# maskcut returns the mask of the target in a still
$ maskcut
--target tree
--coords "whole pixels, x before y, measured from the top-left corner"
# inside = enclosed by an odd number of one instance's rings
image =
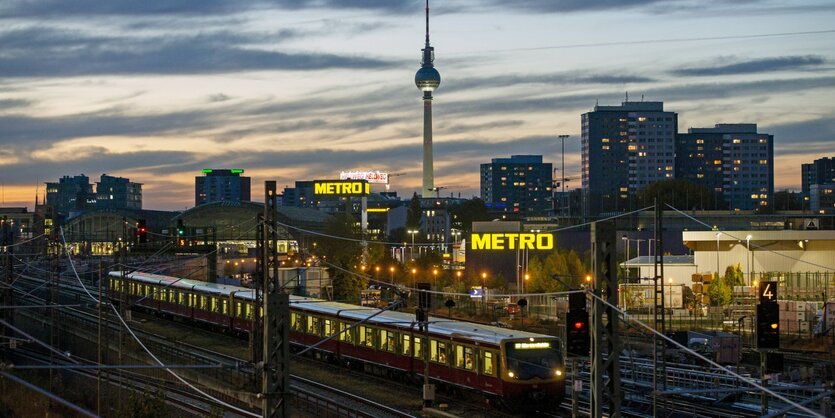
[[[463,234],[468,235],[472,230],[472,223],[476,221],[488,221],[492,218],[487,211],[484,201],[479,198],[472,198],[459,204],[450,206],[449,210],[451,217],[452,228],[461,230]]]
[[[732,295],[732,287],[724,277],[717,278],[709,284],[707,292],[710,299],[710,306],[724,306],[730,303]]]
[[[420,199],[416,192],[411,199],[407,213],[406,227],[407,229],[416,230],[420,229],[421,223],[422,212],[420,204]]]
[[[358,297],[360,291],[367,287],[367,281],[359,276],[351,273],[361,261],[362,253],[362,247],[359,241],[360,233],[353,218],[343,214],[331,218],[326,222],[325,232],[328,236],[324,237],[319,241],[318,252],[329,265],[329,271],[334,290],[334,298],[338,300],[352,300]],[[369,249],[380,246],[371,245]]]
[[[723,278],[729,286],[744,286],[744,274],[741,268],[741,264],[727,266],[724,277]]]
[[[686,210],[697,209],[701,210],[716,209],[726,209],[727,206],[720,194],[709,190],[704,186],[687,180],[679,179],[654,182],[640,190],[637,196],[638,204],[644,207],[652,206],[656,198],[660,198],[665,203],[682,210]]]

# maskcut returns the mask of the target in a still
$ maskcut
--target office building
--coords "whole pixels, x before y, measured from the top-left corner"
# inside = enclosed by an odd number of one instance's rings
[[[633,102],[625,101],[619,106],[595,106],[593,111],[582,114],[582,171],[583,215],[592,216],[607,212],[620,212],[635,208],[634,198],[641,189],[656,181],[672,179],[675,173],[675,135],[677,131],[677,113],[663,110],[663,102]]]
[[[242,176],[244,169],[202,169],[204,176],[195,178],[195,205],[200,205],[206,203],[220,201],[243,202],[251,201],[250,177]]]
[[[541,155],[514,155],[509,158],[494,158],[491,163],[481,164],[481,197],[490,212],[516,215],[521,217],[530,216],[548,216],[552,211],[552,163],[544,163]]]
[[[57,217],[68,217],[73,212],[96,208],[96,196],[87,176],[83,174],[71,177],[69,176],[64,176],[57,182],[46,182],[46,205],[52,207]]]
[[[810,197],[810,186],[816,184],[822,185],[824,184],[835,183],[835,158],[831,158],[825,157],[814,161],[814,163],[802,164],[802,192],[804,197]]]
[[[104,173],[100,178],[100,181],[96,183],[96,207],[102,209],[142,209],[142,184],[132,182],[126,178],[110,176]]]
[[[702,185],[722,198],[731,210],[751,210],[771,207],[773,202],[773,136],[757,132],[757,124],[717,124],[712,128],[690,128],[686,134],[678,134],[676,142],[676,178],[689,180]]]

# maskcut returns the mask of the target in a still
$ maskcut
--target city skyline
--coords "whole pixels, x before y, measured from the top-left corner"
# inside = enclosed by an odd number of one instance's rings
[[[205,167],[242,167],[253,178],[253,200],[259,200],[262,181],[273,178],[282,186],[317,178],[336,178],[342,169],[375,169],[409,173],[391,180],[403,197],[421,189],[422,114],[413,79],[424,38],[424,1],[264,1],[244,4],[181,1],[158,5],[119,1],[106,2],[10,1],[0,7],[0,91],[0,177],[5,205],[32,206],[36,189],[65,175],[110,173],[142,183],[145,208],[180,209],[191,204],[195,177]],[[566,170],[569,190],[580,186],[580,115],[598,104],[615,105],[626,99],[664,102],[666,109],[679,113],[679,131],[722,123],[757,123],[760,132],[774,135],[775,190],[801,188],[801,164],[835,154],[835,104],[825,100],[835,94],[834,5],[821,1],[788,2],[756,1],[735,5],[678,1],[547,2],[535,0],[511,2],[461,0],[432,5],[432,38],[445,81],[433,96],[435,185],[465,197],[479,194],[479,165],[494,158],[518,154],[542,154],[546,163],[559,161],[559,133],[573,136],[566,143]]]

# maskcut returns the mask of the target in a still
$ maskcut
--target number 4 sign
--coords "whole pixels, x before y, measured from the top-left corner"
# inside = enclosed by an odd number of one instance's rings
[[[759,302],[762,303],[771,302],[776,303],[778,298],[777,291],[777,282],[772,281],[768,282],[760,282],[759,287]]]

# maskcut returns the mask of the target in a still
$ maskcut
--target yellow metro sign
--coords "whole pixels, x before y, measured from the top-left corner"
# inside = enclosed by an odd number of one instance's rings
[[[357,180],[318,180],[314,182],[314,195],[338,196],[347,197],[358,197],[367,196],[370,192],[370,186],[367,181]]]
[[[473,233],[471,237],[470,244],[472,250],[514,250],[519,249],[526,250],[550,250],[554,248],[554,239],[552,234],[548,233]]]

